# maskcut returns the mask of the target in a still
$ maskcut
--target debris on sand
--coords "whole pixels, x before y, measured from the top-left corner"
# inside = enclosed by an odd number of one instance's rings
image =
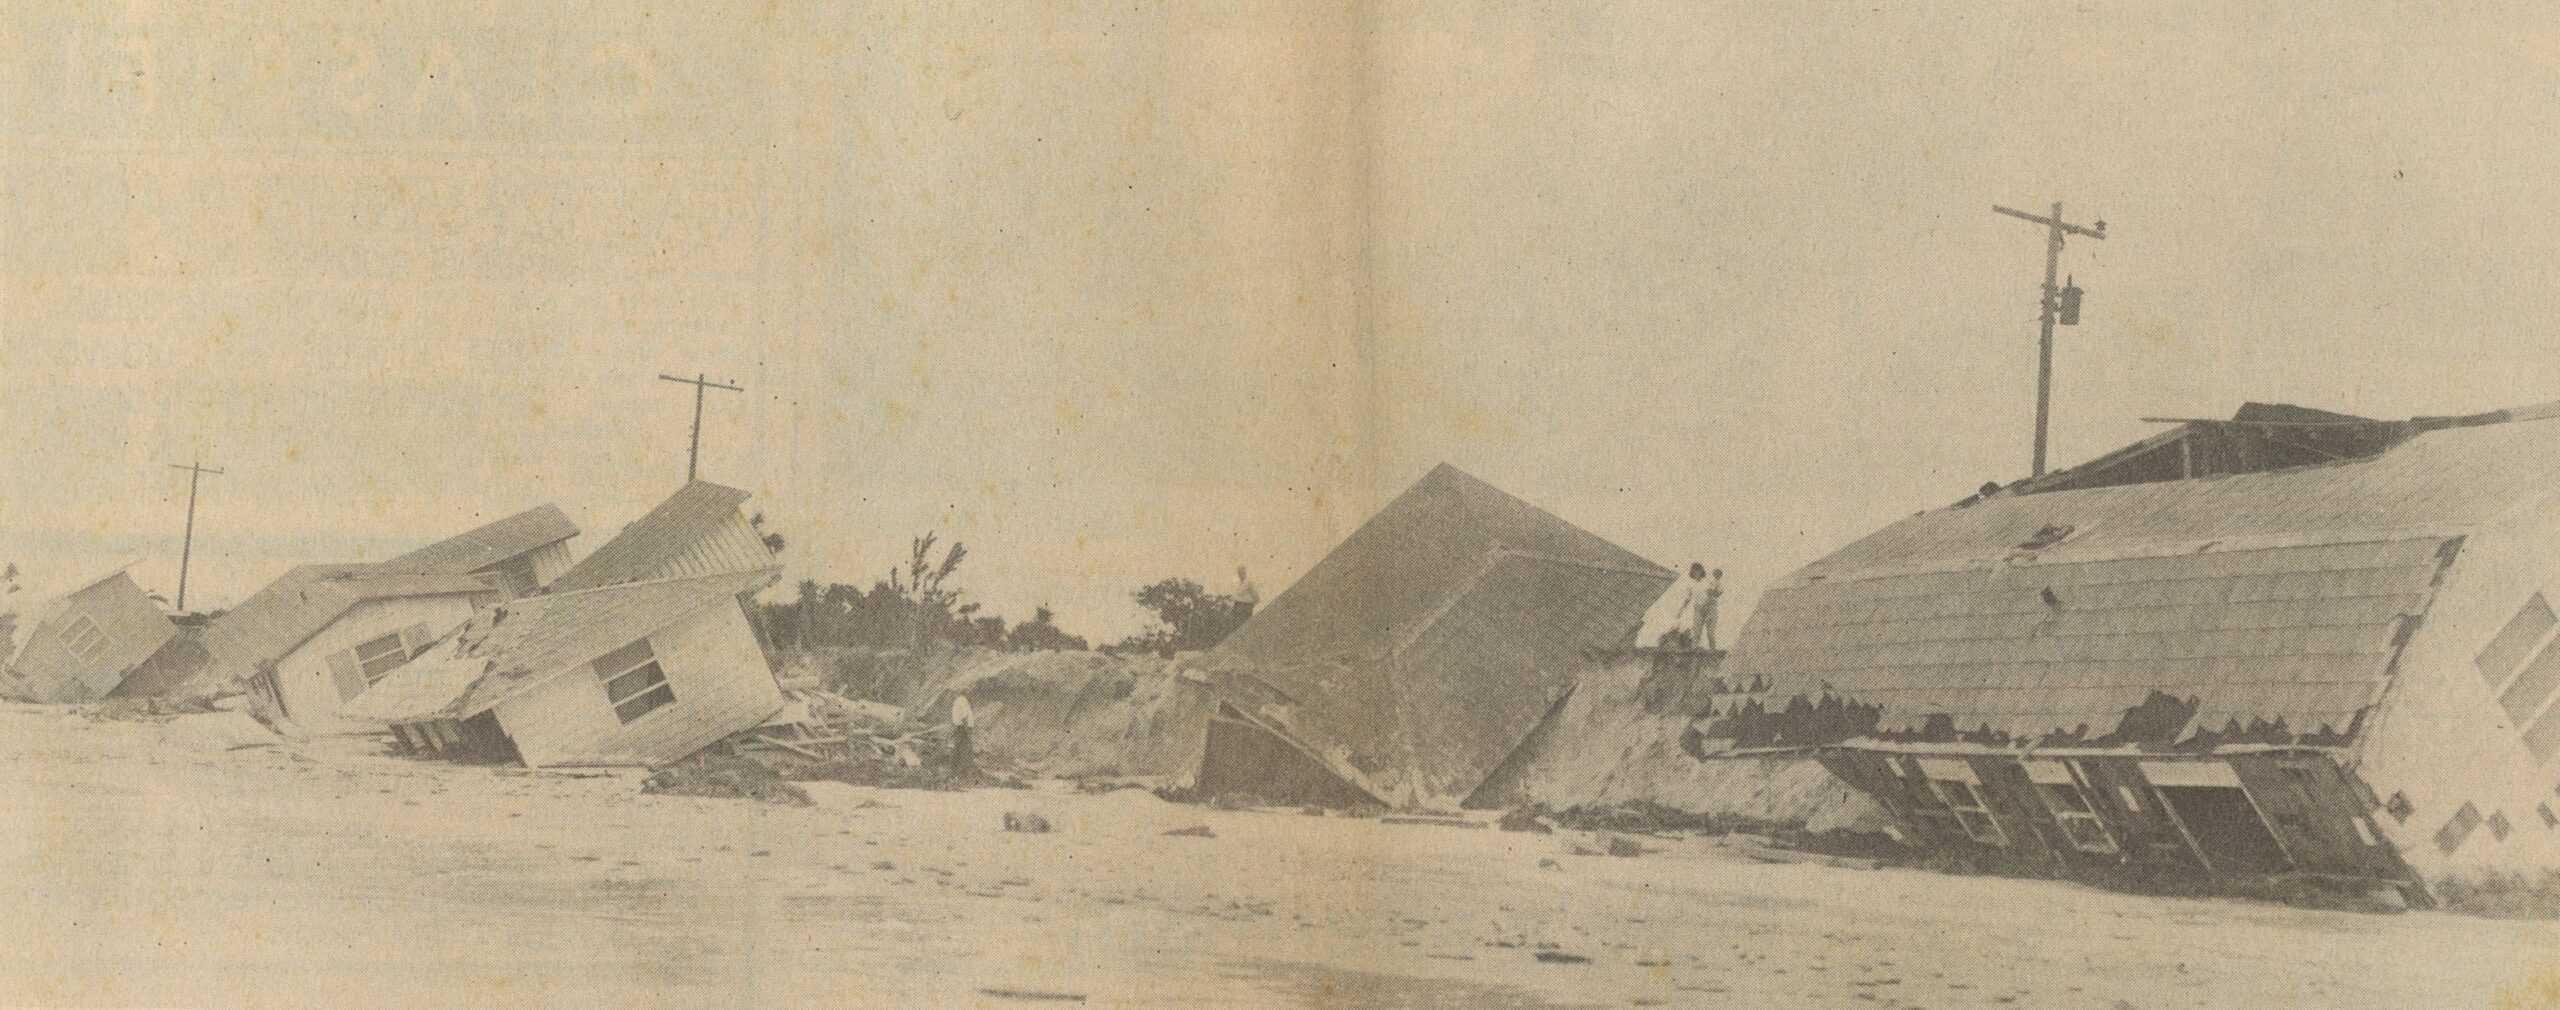
[[[1422,825],[1480,829],[1484,827],[1482,823],[1457,817],[1398,815],[1379,818],[1380,823],[1403,825]]]
[[[227,709],[216,704],[219,699],[211,697],[121,697],[106,700],[80,708],[81,715],[93,721],[164,721],[182,715],[207,714]]]
[[[1507,831],[1547,834],[1554,832],[1554,826],[1533,807],[1518,807],[1504,814],[1497,823],[1500,830]]]
[[[811,806],[813,801],[806,791],[786,781],[772,768],[751,759],[726,755],[706,754],[660,769],[642,783],[642,792],[648,794],[749,799],[791,806]]]
[[[1534,953],[1535,960],[1546,963],[1563,964],[1588,964],[1591,959],[1586,956],[1570,953],[1559,950],[1539,950]]]
[[[1630,800],[1612,805],[1578,805],[1549,813],[1541,810],[1555,824],[1573,829],[1648,834],[1683,832],[1719,835],[1735,831],[1766,831],[1771,825],[1750,819],[1721,817],[1710,814],[1692,813],[1645,800]]]
[[[1162,834],[1169,837],[1189,837],[1212,838],[1216,837],[1214,831],[1206,825],[1195,825],[1188,827],[1166,831]]]
[[[1009,811],[1002,815],[1003,829],[1008,832],[1029,833],[1037,834],[1048,833],[1052,830],[1051,824],[1040,814]]]
[[[1658,850],[1648,848],[1626,836],[1601,832],[1595,839],[1601,847],[1597,849],[1577,843],[1570,847],[1571,854],[1581,856],[1605,855],[1624,858],[1634,857]]]

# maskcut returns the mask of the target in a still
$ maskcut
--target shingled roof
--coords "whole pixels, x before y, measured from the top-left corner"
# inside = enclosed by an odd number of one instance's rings
[[[580,531],[556,505],[545,504],[489,523],[451,538],[415,550],[380,564],[383,573],[428,574],[459,574],[478,571],[532,551],[575,537]]]
[[[1475,789],[1569,686],[1568,666],[1585,648],[1626,644],[1674,573],[1443,463],[1401,494],[1212,652],[1210,663],[1266,692],[1238,692],[1237,702],[1290,735],[1349,782],[1389,803],[1453,805]]]
[[[772,583],[781,569],[773,568],[634,583],[522,598],[491,608],[441,640],[416,660],[390,673],[343,709],[349,717],[393,723],[434,718],[468,718],[561,673],[681,620],[707,606],[729,602]]]
[[[694,481],[687,484],[640,519],[632,523],[553,582],[552,592],[568,592],[660,577],[671,563],[691,551],[702,538],[730,518],[750,496],[749,492],[704,481]]]
[[[1911,516],[1810,565],[1761,597],[1724,670],[1734,684],[1766,686],[1766,701],[1718,713],[1706,734],[1748,745],[1820,743],[1847,737],[2016,744],[2086,743],[2209,746],[2224,742],[2338,743],[2352,736],[2394,669],[2397,653],[2471,531],[2560,494],[2560,422],[2532,419],[2424,432],[2370,459],[2270,472],[1994,498]]]

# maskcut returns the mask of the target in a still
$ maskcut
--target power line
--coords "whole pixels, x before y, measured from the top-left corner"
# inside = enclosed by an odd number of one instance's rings
[[[707,380],[707,373],[698,373],[696,377],[689,379],[661,373],[658,377],[662,380],[695,386],[696,395],[688,460],[687,479],[689,483],[696,479],[698,468],[699,445],[704,395],[707,390],[712,388],[743,392],[742,386]]]
[[[2079,290],[2076,286],[2057,287],[2058,261],[2067,235],[2077,235],[2099,240],[2106,239],[2106,223],[2100,219],[2087,228],[2063,221],[2063,204],[2055,202],[2049,218],[1995,205],[1994,212],[2046,226],[2048,233],[2048,254],[2042,291],[2036,416],[2031,476],[2042,476],[2046,469],[2054,329],[2058,316],[2064,325],[2077,325]]]
[[[185,613],[186,592],[191,558],[192,536],[200,479],[205,474],[219,475],[225,473],[222,469],[204,467],[199,460],[186,465],[168,464],[171,468],[190,471],[189,495],[182,552],[181,570],[175,605],[175,609],[180,613]]]

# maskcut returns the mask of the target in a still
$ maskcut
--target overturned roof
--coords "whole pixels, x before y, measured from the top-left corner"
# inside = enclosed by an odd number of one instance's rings
[[[369,564],[310,564],[295,567],[215,620],[207,630],[207,646],[232,663],[249,665],[281,658],[359,604],[376,600],[422,596],[463,595],[493,592],[492,587],[480,578],[464,574],[388,574]]]
[[[1212,652],[1210,662],[1262,690],[1239,693],[1240,703],[1285,731],[1357,786],[1390,804],[1453,804],[1474,790],[1568,687],[1567,667],[1585,648],[1621,644],[1632,638],[1648,606],[1672,583],[1673,573],[1443,463],[1391,502]]]
[[[560,576],[551,586],[553,592],[568,592],[662,576],[668,566],[694,549],[702,539],[730,518],[751,495],[747,491],[698,480],[689,483]]]
[[[1853,737],[2025,744],[2084,743],[2207,746],[2227,742],[2340,743],[2353,736],[2469,531],[2560,494],[2560,424],[2518,411],[2500,420],[2420,432],[2371,458],[2284,470],[1991,498],[1909,517],[1806,567],[1764,595],[1729,658],[1727,677],[1766,685],[1768,701],[1718,713],[1706,735],[1748,745],[1823,743]]]
[[[779,567],[619,585],[523,598],[491,608],[438,642],[416,660],[388,674],[341,710],[348,717],[388,722],[470,717],[567,670],[671,625],[704,608],[761,589],[779,576]]]
[[[555,505],[544,504],[383,562],[378,568],[385,573],[427,574],[460,574],[478,571],[541,548],[573,538],[581,531]]]

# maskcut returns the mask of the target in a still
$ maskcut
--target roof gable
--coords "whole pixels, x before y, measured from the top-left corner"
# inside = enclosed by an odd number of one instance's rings
[[[667,566],[732,517],[750,496],[747,491],[702,481],[691,481],[635,522],[627,526],[552,583],[553,591],[568,592],[660,577]]]

